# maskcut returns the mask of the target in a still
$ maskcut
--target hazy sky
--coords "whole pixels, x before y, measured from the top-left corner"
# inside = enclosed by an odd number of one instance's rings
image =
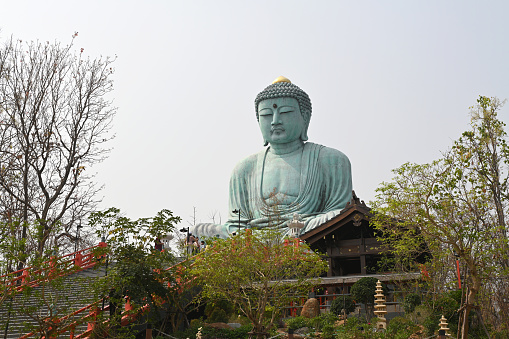
[[[0,12],[0,40],[4,41],[11,36],[25,40],[70,42],[73,32],[80,32],[74,46],[92,57],[116,55],[114,103],[118,110],[113,129],[117,137],[110,143],[113,149],[107,161],[88,171],[98,172],[96,180],[104,184],[102,207],[116,206],[132,218],[147,217],[164,208],[171,210],[188,222],[196,206],[198,221],[209,222],[212,213],[226,221],[228,204],[228,186],[231,170],[239,160],[264,148],[256,120],[253,103],[256,94],[282,74],[308,93],[314,106],[308,140],[344,151],[352,163],[353,186],[358,196],[366,202],[373,199],[379,183],[392,177],[391,170],[408,161],[422,163],[438,158],[469,125],[469,109],[480,95],[509,98],[509,2],[505,1],[250,1],[170,1],[3,1]],[[502,110],[501,119],[508,122],[509,105]]]

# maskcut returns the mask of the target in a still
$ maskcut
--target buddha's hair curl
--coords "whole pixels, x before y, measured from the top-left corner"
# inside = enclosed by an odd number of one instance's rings
[[[311,102],[309,97],[302,89],[295,85],[291,83],[287,82],[277,82],[268,86],[262,91],[258,94],[255,100],[255,108],[257,120],[259,120],[258,107],[259,103],[264,100],[285,97],[295,98],[298,102],[300,111],[307,126],[308,127],[311,116],[312,109]]]

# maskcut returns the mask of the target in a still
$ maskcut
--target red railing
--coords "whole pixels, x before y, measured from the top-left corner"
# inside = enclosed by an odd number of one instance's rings
[[[55,335],[59,335],[69,331],[69,339],[83,339],[88,338],[93,331],[96,324],[98,315],[103,312],[109,310],[109,305],[99,309],[98,304],[104,301],[101,299],[61,318],[56,318],[51,320],[56,328]],[[94,254],[93,250],[98,247],[106,247],[105,242],[100,244],[59,258],[56,262],[60,265],[64,265],[65,270],[71,273],[76,272],[76,269],[81,270],[92,267],[98,263],[97,258]],[[127,300],[124,307],[124,312],[122,312],[121,325],[125,326],[135,321],[138,316],[149,310],[149,304],[145,305],[135,311]],[[6,282],[14,286],[21,280],[21,286],[36,284],[34,280],[22,280],[23,271],[34,267],[30,267],[23,270],[16,271],[4,276],[0,277],[6,279],[3,277],[14,276]],[[172,286],[168,282],[168,288],[184,288],[182,287],[190,281],[182,282],[180,275],[183,273],[181,265],[192,258],[189,258],[181,262],[166,269],[166,270],[177,269],[176,286]],[[88,313],[79,319],[58,329],[58,325],[66,320],[79,314],[82,314],[88,311]],[[87,330],[77,336],[74,329],[79,325],[88,322]],[[31,332],[18,339],[25,339],[34,336],[37,332]],[[47,261],[48,267],[42,270],[47,270],[55,266],[53,260]],[[61,259],[71,256],[75,254],[75,258],[61,261]],[[41,282],[43,279],[36,280]],[[107,324],[108,320],[103,323]],[[15,276],[21,274],[21,276]]]
[[[53,277],[66,275],[92,267],[97,264],[99,257],[95,255],[95,249],[102,247],[107,247],[106,243],[102,242],[97,245],[57,258],[53,258],[36,266],[32,266],[0,276],[0,280],[7,291],[21,291],[26,286],[37,286],[40,282],[47,281]]]
[[[79,338],[74,336],[74,331],[77,326],[91,318],[96,316],[95,309],[102,300],[99,300],[76,311],[61,318],[52,320],[56,327],[60,323],[76,315],[89,310],[89,314],[86,316],[80,319],[60,328],[56,331],[55,335],[64,333],[70,330],[70,338]],[[31,332],[19,338],[20,339],[25,339],[30,337],[36,334],[36,332]],[[109,309],[109,305],[103,309],[105,310]]]
[[[101,313],[109,309],[109,305],[102,309],[96,308],[95,310],[76,322],[77,323],[84,323],[88,319],[92,319],[88,323],[88,327],[86,331],[74,337],[74,332],[70,332],[70,339],[85,339],[93,332],[95,325],[97,316]],[[147,304],[143,306],[134,312],[132,307],[127,300],[124,307],[126,311],[122,312],[121,325],[125,326],[135,321],[138,316],[148,311],[150,306]],[[176,288],[180,291],[189,281],[182,282],[181,275],[183,273],[182,264],[191,259],[191,257],[166,269],[166,271],[176,268],[177,273],[176,284],[172,286],[169,282],[168,284],[168,288]],[[73,315],[86,311],[88,309],[93,309],[93,305],[95,305],[99,302],[89,305],[74,313]],[[67,325],[59,334],[66,332],[73,325]],[[108,324],[108,320],[103,323]],[[199,253],[195,256],[201,255]]]

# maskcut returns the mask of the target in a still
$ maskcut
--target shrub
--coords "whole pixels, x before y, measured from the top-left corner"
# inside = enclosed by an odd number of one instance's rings
[[[291,318],[287,320],[286,319],[286,324],[288,328],[288,329],[292,329],[295,330],[303,327],[307,327],[309,326],[308,319],[302,316],[296,316],[298,317]]]
[[[387,328],[386,336],[395,339],[400,339],[398,338],[404,339],[409,338],[411,335],[419,330],[419,327],[409,320],[403,317],[396,317],[389,321]]]
[[[326,312],[328,313],[323,313],[316,317],[308,320],[308,327],[312,327],[317,331],[321,331],[325,328],[329,326],[334,326],[334,325],[338,319],[337,315],[334,314],[330,312]]]
[[[248,332],[252,331],[252,325],[244,325],[239,328],[235,329],[217,329],[204,326],[194,327],[194,325],[198,325],[198,323],[195,323],[186,330],[174,333],[174,336],[180,338],[195,338],[200,328],[201,328],[201,335],[202,339],[214,339],[218,338],[229,339],[244,339],[248,337]]]
[[[207,317],[207,323],[223,322],[227,322],[230,316],[233,312],[233,305],[225,300],[215,300],[213,301],[209,301],[206,306],[204,312]]]
[[[404,299],[403,306],[405,313],[412,313],[415,309],[415,307],[420,305],[421,303],[421,298],[419,294],[415,293],[411,293],[407,295],[406,295]]]
[[[353,296],[356,302],[367,304],[371,304],[374,302],[374,298],[376,287],[377,279],[373,277],[365,277],[360,279],[354,283],[351,289],[352,296]]]
[[[207,322],[211,323],[215,323],[220,322],[224,323],[228,322],[229,317],[228,316],[225,311],[225,310],[218,308],[214,308],[214,309],[207,319]]]
[[[321,335],[320,338],[325,339],[333,339],[334,337],[335,329],[334,324],[326,324],[322,327],[321,331]]]
[[[432,335],[439,327],[439,320],[443,314],[447,320],[452,333],[456,333],[458,321],[458,316],[457,311],[459,308],[460,304],[457,299],[458,299],[458,293],[455,291],[450,292],[439,295],[433,303],[429,305],[432,310],[432,312],[425,320],[423,324],[427,331],[427,335]]]
[[[363,318],[351,317],[346,321],[345,325],[337,328],[336,331],[337,338],[346,339],[356,339],[360,338],[367,339],[373,336],[378,335],[372,338],[377,338],[382,337],[377,333],[373,331],[373,326],[369,325]]]
[[[231,330],[229,329],[218,329],[207,327],[203,327],[201,332],[202,338],[207,339],[223,338],[226,339],[244,339],[248,337],[248,333],[253,329],[251,325],[246,326],[242,326],[239,328]]]
[[[355,310],[355,304],[352,297],[350,296],[342,296],[333,300],[331,304],[330,312],[336,315],[341,315],[344,308],[347,315]]]
[[[203,321],[200,317],[200,319],[192,319],[190,322],[189,327],[192,328],[198,328],[203,326]]]
[[[352,295],[356,302],[365,304],[366,310],[366,320],[370,319],[374,315],[373,312],[374,297],[376,289],[376,286],[378,279],[373,277],[364,277],[355,282],[352,287],[351,290]],[[388,289],[385,284],[382,284],[383,291],[384,295],[387,295]]]

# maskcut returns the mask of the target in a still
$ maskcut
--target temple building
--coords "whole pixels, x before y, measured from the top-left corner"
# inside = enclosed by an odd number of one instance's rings
[[[329,265],[329,270],[322,278],[319,290],[314,294],[319,300],[322,308],[326,308],[336,296],[350,293],[350,288],[355,282],[364,277],[375,277],[387,286],[392,293],[396,290],[398,283],[410,283],[421,278],[421,272],[401,273],[384,272],[380,267],[379,263],[386,249],[376,237],[376,231],[370,224],[371,209],[352,192],[352,199],[338,215],[312,230],[303,234],[299,238],[307,243],[314,251],[323,254]],[[387,309],[390,318],[404,313],[393,293],[387,295]]]
[[[351,200],[341,212],[340,214],[316,228],[300,236],[300,239],[306,242],[315,251],[326,254],[327,260],[330,267],[326,277],[340,276],[373,274],[378,271],[377,264],[381,257],[382,245],[376,238],[374,229],[370,226],[369,222],[370,208],[356,196],[354,191]]]

